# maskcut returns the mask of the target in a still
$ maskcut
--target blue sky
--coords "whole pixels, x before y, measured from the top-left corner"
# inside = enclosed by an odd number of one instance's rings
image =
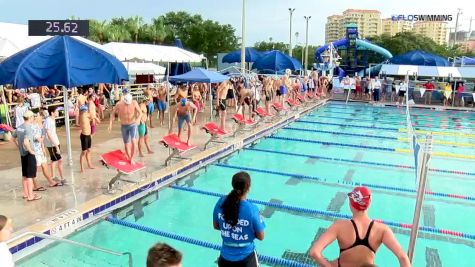
[[[246,0],[247,6],[247,24],[246,44],[251,45],[258,41],[267,40],[271,37],[276,41],[288,42],[289,36],[289,7],[295,8],[293,23],[293,32],[300,32],[297,42],[304,42],[305,24],[304,15],[312,16],[309,25],[309,44],[322,44],[324,40],[324,33],[326,17],[333,14],[339,14],[347,8],[362,9],[376,9],[381,11],[383,17],[389,17],[394,14],[451,14],[455,17],[458,6],[464,10],[459,23],[462,29],[469,29],[470,15],[475,19],[475,1],[471,0],[365,0],[354,1],[350,0],[329,1],[303,0]],[[0,21],[26,24],[29,19],[63,19],[73,15],[82,19],[96,19],[100,20],[123,16],[125,17],[137,15],[142,16],[146,21],[170,11],[184,10],[188,12],[201,14],[204,18],[216,20],[222,23],[229,23],[236,28],[238,37],[241,35],[241,0],[166,0],[26,0],[0,0],[0,8],[1,12]],[[475,31],[475,20],[471,26]],[[455,26],[455,18],[450,25]]]

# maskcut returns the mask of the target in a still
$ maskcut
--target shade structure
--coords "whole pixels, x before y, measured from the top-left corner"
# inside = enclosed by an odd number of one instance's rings
[[[387,75],[395,75],[399,76],[412,75],[416,74],[420,77],[441,77],[464,78],[472,78],[475,74],[475,68],[471,67],[443,67],[425,66],[405,65],[401,65],[383,64],[380,73],[383,73]]]
[[[146,44],[128,43],[112,42],[104,45],[103,44],[104,50],[115,56],[122,61],[126,61],[134,59],[158,62],[178,62],[183,63],[188,62],[200,62],[206,57],[174,46],[169,46]]]
[[[181,75],[178,75],[170,77],[170,81],[181,82],[192,82],[211,83],[215,83],[222,82],[231,78],[227,76],[214,71],[210,71],[202,68],[197,68]]]
[[[171,76],[180,75],[185,73],[191,71],[191,67],[189,63],[171,63],[170,65],[169,72],[169,76]],[[181,40],[180,39],[176,39],[175,42],[175,46],[181,49],[183,49],[184,48]]]
[[[53,38],[52,36],[28,36],[28,25],[24,24],[20,24],[0,22],[0,58],[4,57],[8,57],[22,50],[35,45],[48,39]],[[101,49],[102,45],[99,44],[80,36],[74,36],[73,38],[98,48]]]
[[[116,58],[108,53],[100,49],[68,36],[56,36],[19,52],[0,63],[0,84],[11,84],[16,88],[22,88],[38,86],[43,86],[62,85],[68,88],[87,84],[100,83],[119,83],[123,80],[128,80],[128,75],[126,70],[122,63]]]
[[[236,50],[227,54],[222,58],[222,62],[225,63],[232,63],[241,62],[241,50]],[[247,47],[246,49],[245,47],[245,62],[256,62],[262,55],[262,53],[255,50],[255,49]]]
[[[0,59],[8,57],[16,53],[21,50],[14,42],[8,39],[0,37]]]
[[[465,66],[475,66],[475,58],[467,57],[464,56],[464,57],[456,59],[455,62],[455,64]]]
[[[301,63],[296,59],[289,56],[277,50],[273,50],[266,53],[259,59],[253,64],[252,68],[262,71],[271,71],[278,72],[286,70],[284,69],[296,70],[300,70],[302,67]]]
[[[127,69],[129,75],[151,74],[158,75],[164,75],[166,71],[166,68],[156,64],[152,63],[147,63],[127,62],[123,62],[123,64]]]
[[[442,57],[420,50],[415,50],[399,55],[395,56],[388,61],[393,64],[407,65],[430,66],[449,66],[448,60]]]

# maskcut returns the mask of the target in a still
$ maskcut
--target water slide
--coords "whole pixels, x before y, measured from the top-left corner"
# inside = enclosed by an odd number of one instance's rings
[[[392,58],[392,54],[386,49],[372,43],[367,40],[363,39],[356,39],[356,43],[358,51],[359,50],[368,50],[373,51],[379,54],[380,54],[387,59]],[[315,55],[315,60],[318,62],[323,62],[323,59],[321,55],[323,52],[329,48],[329,44],[327,44],[317,49]],[[344,38],[333,42],[333,46],[338,49],[339,48],[343,48],[347,46],[348,42],[347,38]]]

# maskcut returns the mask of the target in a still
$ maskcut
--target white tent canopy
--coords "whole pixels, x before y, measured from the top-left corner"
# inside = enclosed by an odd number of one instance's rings
[[[200,62],[206,57],[174,46],[168,46],[145,44],[111,42],[103,45],[103,49],[118,58],[119,60],[124,61],[134,59],[159,62],[177,62],[181,63]]]
[[[4,57],[8,57],[20,51],[50,38],[53,36],[28,36],[28,25],[20,24],[8,23],[0,22],[0,58]],[[74,38],[95,47],[102,49],[102,46],[99,44],[82,37],[76,36]]]
[[[145,74],[164,75],[166,71],[166,68],[153,63],[147,63],[127,62],[123,62],[123,63],[127,70],[129,75]]]
[[[383,73],[387,75],[396,75],[403,76],[407,74],[412,75],[416,74],[421,77],[448,77],[450,76],[454,78],[474,78],[475,74],[475,71],[466,71],[467,67],[448,67],[426,66],[404,65],[383,64],[379,73]]]

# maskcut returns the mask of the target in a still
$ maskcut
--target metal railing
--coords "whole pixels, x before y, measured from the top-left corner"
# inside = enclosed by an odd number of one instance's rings
[[[71,244],[72,245],[85,248],[87,249],[101,252],[116,256],[120,256],[127,255],[128,257],[128,263],[129,267],[133,267],[133,263],[132,254],[129,252],[118,252],[103,248],[94,246],[87,244],[70,240],[69,239],[57,237],[40,233],[34,232],[25,232],[7,241],[7,243],[10,243],[14,241],[18,240],[27,236],[33,236],[56,241],[63,243]]]

